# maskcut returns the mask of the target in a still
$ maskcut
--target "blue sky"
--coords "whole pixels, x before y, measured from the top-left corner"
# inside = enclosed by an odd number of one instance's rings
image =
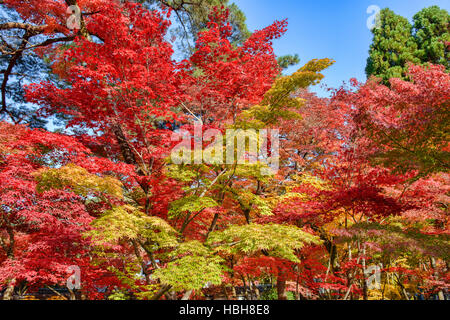
[[[342,83],[353,77],[365,82],[366,78],[364,71],[372,36],[367,26],[367,21],[372,14],[367,13],[367,8],[373,4],[381,8],[388,7],[395,12],[411,20],[415,13],[426,7],[437,5],[450,12],[450,0],[277,0],[233,0],[247,16],[247,23],[250,30],[260,29],[270,24],[275,20],[288,19],[289,25],[288,30],[284,37],[275,41],[274,46],[276,55],[293,54],[297,53],[301,59],[300,66],[314,58],[322,58],[327,57],[336,60],[336,64],[324,72],[325,78],[322,83],[330,87],[339,87]],[[322,88],[317,87],[312,90],[317,92],[321,96],[328,95]],[[296,70],[297,66],[287,70],[287,74]]]

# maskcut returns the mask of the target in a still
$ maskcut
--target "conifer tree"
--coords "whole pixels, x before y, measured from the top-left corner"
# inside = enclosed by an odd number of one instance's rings
[[[420,11],[413,17],[414,38],[417,44],[416,56],[423,62],[429,62],[435,64],[440,64],[445,66],[448,72],[450,69],[450,52],[449,48],[450,40],[450,16],[447,11],[436,6],[431,6]]]
[[[412,30],[412,26],[407,19],[394,13],[394,12],[387,8],[380,11],[379,22],[379,27],[373,29],[373,42],[370,48],[366,69],[366,73],[368,77],[373,76],[380,77],[387,83],[388,79],[395,77],[398,78],[404,78],[407,70],[407,62],[419,63],[420,61],[414,55],[417,47],[411,34]]]

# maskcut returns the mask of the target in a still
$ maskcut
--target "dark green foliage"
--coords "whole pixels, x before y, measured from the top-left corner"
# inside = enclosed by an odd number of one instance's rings
[[[380,11],[379,23],[379,27],[373,29],[372,32],[374,36],[373,41],[369,52],[370,54],[367,62],[366,71],[367,76],[375,76],[383,79],[387,83],[389,79],[394,77],[399,78],[405,78],[408,62],[419,63],[420,61],[414,56],[417,46],[412,36],[412,27],[408,20],[396,14],[389,9],[384,9]]]
[[[277,289],[275,288],[273,288],[268,291],[264,292],[261,296],[261,300],[265,301],[278,300],[278,296]],[[296,300],[293,292],[287,292],[287,300]]]
[[[445,10],[441,9],[437,6],[433,6],[422,10],[414,16],[413,21],[414,35],[418,48],[416,55],[423,62],[430,62],[434,64],[440,64],[446,66],[446,70],[450,70],[450,52],[448,44],[450,41],[450,14]]]
[[[278,57],[277,60],[279,65],[282,69],[286,69],[299,63],[300,61],[298,54],[294,54],[296,55],[287,55]]]
[[[373,41],[369,51],[369,56],[366,68],[367,77],[374,76],[381,78],[386,85],[390,78],[398,78],[407,79],[407,75],[408,63],[421,64],[429,63],[445,65],[448,71],[450,66],[449,58],[450,54],[448,49],[450,40],[449,23],[449,15],[447,11],[435,6],[433,6],[422,10],[413,17],[413,25],[405,18],[396,14],[387,8],[380,11],[379,22],[379,26],[372,30],[373,36]]]

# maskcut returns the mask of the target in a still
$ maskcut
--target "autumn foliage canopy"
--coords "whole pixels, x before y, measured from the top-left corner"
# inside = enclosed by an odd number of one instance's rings
[[[323,80],[322,71],[335,63],[329,58],[311,60],[290,76],[283,75],[271,45],[287,31],[287,21],[277,21],[236,44],[232,39],[233,31],[227,8],[217,7],[210,12],[207,24],[195,37],[195,47],[188,57],[175,61],[169,32],[174,10],[167,6],[152,8],[130,1],[28,1],[4,0],[4,5],[17,11],[26,24],[13,27],[43,41],[31,51],[48,61],[53,78],[24,85],[26,101],[39,106],[37,116],[47,119],[64,118],[65,124],[63,132],[34,128],[14,119],[0,121],[0,286],[3,296],[65,286],[76,265],[81,272],[81,286],[69,289],[68,298],[103,299],[197,299],[244,296],[248,299],[411,299],[417,296],[442,295],[449,287],[449,154],[450,76],[443,65],[409,65],[408,80],[392,78],[389,85],[373,77],[363,84],[351,79],[349,86],[330,91],[330,98],[320,98],[307,89]],[[177,142],[172,136],[181,130],[194,134],[194,124],[201,122],[203,131],[277,129],[279,133],[279,169],[268,176],[260,171],[266,164],[260,159],[253,163],[175,164],[170,157]],[[79,29],[71,30],[66,26],[67,6],[76,3],[83,13]],[[380,282],[374,281],[371,266],[377,266]],[[225,152],[225,142],[219,141],[219,152]]]

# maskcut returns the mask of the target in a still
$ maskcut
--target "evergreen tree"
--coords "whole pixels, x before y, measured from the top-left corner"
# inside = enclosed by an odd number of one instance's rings
[[[366,69],[367,77],[374,76],[381,78],[386,85],[388,81],[392,77],[405,79],[408,68],[408,63],[421,64],[431,63],[444,65],[448,71],[450,68],[450,53],[449,46],[450,42],[449,15],[447,11],[436,6],[431,6],[420,11],[413,18],[413,24],[410,24],[407,19],[394,13],[394,12],[387,8],[380,11],[379,20],[379,26],[371,31],[374,35],[372,44],[370,48]]]
[[[296,55],[287,55],[278,57],[277,59],[279,66],[283,69],[288,69],[288,68],[297,64],[300,62],[300,58],[299,58],[298,54],[294,54]]]
[[[367,77],[374,76],[382,78],[386,84],[391,77],[404,78],[407,70],[407,62],[420,63],[420,60],[416,58],[414,54],[417,50],[417,46],[412,35],[412,26],[407,19],[386,8],[380,11],[379,21],[380,25],[372,30],[374,36],[372,44],[370,48],[366,69]]]
[[[432,6],[422,10],[415,15],[413,19],[414,36],[418,49],[416,52],[416,56],[423,62],[430,62],[434,64],[440,64],[445,66],[448,71],[450,68],[450,52],[448,44],[450,41],[450,16],[447,11],[436,6]]]

